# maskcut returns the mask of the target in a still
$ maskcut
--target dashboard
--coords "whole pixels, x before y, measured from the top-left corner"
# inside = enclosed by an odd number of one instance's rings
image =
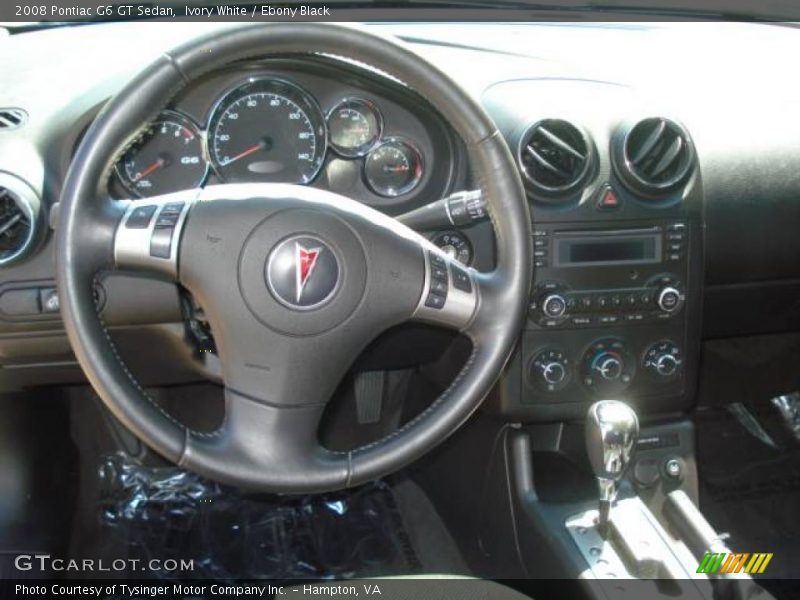
[[[371,24],[373,30],[399,36],[482,102],[514,152],[533,215],[535,267],[528,317],[517,350],[487,407],[510,419],[533,420],[581,418],[588,403],[603,396],[629,399],[645,414],[683,410],[693,404],[703,338],[800,329],[800,242],[795,229],[800,220],[800,83],[776,74],[772,56],[798,52],[798,32],[764,24],[638,24],[632,25]],[[142,201],[153,195],[223,182],[286,182],[332,190],[397,217],[455,192],[477,188],[463,144],[423,98],[386,74],[329,56],[305,55],[244,61],[186,84],[167,106],[153,107],[152,118],[120,155],[108,179],[107,193],[120,200]],[[20,125],[0,130],[0,221],[0,276],[0,389],[16,389],[41,382],[60,384],[83,381],[59,320],[53,253],[60,187],[76,147],[106,100],[161,51],[199,33],[199,25],[132,23],[57,29],[10,36],[1,73],[8,84],[0,94],[0,121],[19,115]],[[96,300],[126,359],[153,384],[180,383],[214,375],[216,364],[191,316],[197,308],[170,283],[117,273],[99,280]],[[425,233],[463,263],[489,270],[495,261],[492,227],[484,222]],[[414,338],[394,338],[384,368],[398,368],[410,351],[435,360],[451,340],[432,331],[414,332]],[[722,53],[706,53],[709,35]],[[55,58],[47,49],[65,50]]]

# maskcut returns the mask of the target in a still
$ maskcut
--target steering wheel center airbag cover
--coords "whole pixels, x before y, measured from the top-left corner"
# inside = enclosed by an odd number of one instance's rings
[[[238,271],[238,285],[249,309],[264,325],[285,334],[297,336],[315,335],[333,329],[353,314],[364,295],[367,278],[367,263],[362,245],[350,227],[333,213],[305,208],[289,208],[274,214],[260,222],[246,239],[240,257]],[[245,223],[233,223],[232,228]]]

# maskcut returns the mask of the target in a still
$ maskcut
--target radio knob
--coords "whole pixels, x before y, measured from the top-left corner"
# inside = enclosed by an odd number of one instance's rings
[[[658,306],[664,313],[673,313],[680,309],[683,299],[680,293],[675,287],[668,286],[661,289],[656,300]]]
[[[547,317],[554,318],[560,318],[566,313],[566,300],[559,294],[551,294],[546,296],[542,303],[542,311]]]

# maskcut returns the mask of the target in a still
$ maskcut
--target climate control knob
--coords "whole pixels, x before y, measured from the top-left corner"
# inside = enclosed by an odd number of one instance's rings
[[[591,368],[604,379],[611,381],[618,379],[621,376],[623,367],[623,360],[621,356],[612,352],[605,352],[595,357]]]
[[[643,363],[643,367],[648,370],[653,374],[661,378],[670,378],[676,375],[679,371],[682,364],[682,360],[680,350],[676,344],[669,340],[663,340],[649,347],[644,356]]]
[[[547,391],[556,391],[562,388],[568,383],[569,375],[569,360],[561,350],[554,348],[548,348],[537,353],[532,360],[529,367],[529,377],[532,383]]]
[[[670,286],[666,286],[659,291],[656,300],[658,306],[664,313],[673,313],[678,311],[682,305],[683,301],[683,297],[678,289]]]
[[[634,375],[636,365],[623,341],[618,338],[604,338],[595,342],[586,352],[582,360],[581,374],[583,383],[593,391],[603,394],[610,394],[620,392],[630,383]]]

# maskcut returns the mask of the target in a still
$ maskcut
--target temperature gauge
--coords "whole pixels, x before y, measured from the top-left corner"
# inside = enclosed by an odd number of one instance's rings
[[[395,139],[388,139],[378,146],[367,155],[364,167],[364,174],[369,187],[377,194],[388,197],[395,197],[409,192],[417,186],[423,174],[423,166],[421,154],[408,143]]]
[[[382,130],[382,117],[376,106],[367,100],[354,98],[343,100],[332,109],[328,115],[327,121],[330,146],[339,154],[344,157],[349,158],[364,156],[375,144],[379,140]]]
[[[445,231],[437,234],[432,240],[433,243],[444,251],[450,257],[465,265],[470,265],[473,258],[473,249],[468,239],[462,233],[455,231]]]
[[[117,167],[117,171],[121,180],[131,193],[144,197],[195,188],[201,185],[205,179],[208,169],[208,164],[203,155],[203,142],[197,127],[188,119],[177,113],[167,112],[160,115],[143,133],[137,142],[125,153]]]

